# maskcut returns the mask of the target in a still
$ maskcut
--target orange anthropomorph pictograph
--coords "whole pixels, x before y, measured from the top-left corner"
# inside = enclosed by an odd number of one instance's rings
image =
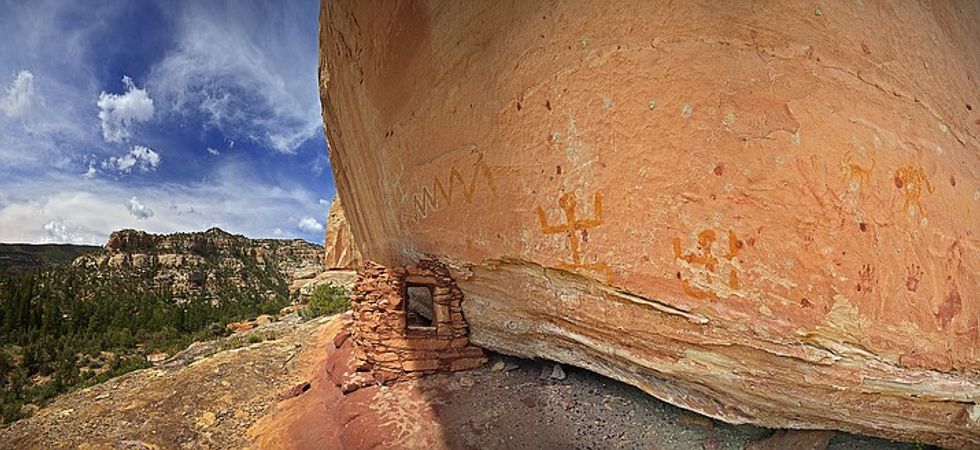
[[[912,214],[926,215],[922,202],[923,186],[928,193],[934,193],[934,188],[929,181],[923,168],[917,165],[913,161],[908,164],[900,167],[895,171],[894,178],[895,185],[901,192],[904,199],[903,206],[903,210]]]
[[[537,216],[543,233],[550,234],[565,233],[569,240],[572,262],[557,264],[557,268],[570,270],[583,269],[605,274],[607,282],[611,282],[611,271],[608,265],[601,263],[582,263],[580,252],[580,238],[579,233],[602,224],[603,220],[602,216],[603,212],[601,194],[597,191],[594,195],[593,217],[589,219],[578,219],[576,213],[577,199],[574,193],[565,193],[559,198],[558,205],[564,211],[565,223],[557,225],[549,224],[544,210],[539,205],[536,209]]]
[[[711,274],[718,275],[719,259],[712,252],[712,248],[717,239],[715,231],[710,229],[704,229],[698,235],[698,242],[697,247],[699,252],[686,253],[682,252],[681,237],[676,237],[672,240],[672,244],[675,258],[685,261],[690,264],[702,267]],[[728,237],[729,244],[727,251],[722,257],[730,262],[738,256],[739,242],[733,230],[728,230]],[[716,297],[712,293],[695,288],[688,280],[680,279],[684,292],[696,298],[702,299]],[[740,284],[736,267],[732,266],[729,273],[728,286],[732,289],[740,289]]]

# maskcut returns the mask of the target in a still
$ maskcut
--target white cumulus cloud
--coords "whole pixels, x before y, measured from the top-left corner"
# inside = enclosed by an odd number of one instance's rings
[[[298,222],[297,227],[302,231],[309,233],[318,233],[324,231],[324,226],[315,219],[311,217],[304,217]]]
[[[102,163],[102,168],[114,170],[125,173],[131,173],[134,167],[138,168],[140,172],[148,172],[156,169],[160,163],[161,159],[158,153],[147,147],[139,145],[134,145],[130,152],[120,156],[112,157]]]
[[[104,139],[108,142],[123,142],[129,139],[131,135],[130,129],[134,124],[150,120],[154,114],[154,102],[149,96],[146,90],[137,88],[130,77],[124,75],[123,82],[126,88],[126,92],[122,94],[117,94],[102,92],[97,103],[100,109],[98,116],[100,120]]]
[[[16,77],[7,89],[5,95],[0,100],[0,109],[7,117],[15,117],[20,115],[29,110],[38,100],[34,90],[34,75],[29,71],[23,70],[18,73]]]
[[[89,243],[89,239],[87,237],[78,235],[74,232],[65,224],[64,220],[59,218],[50,221],[42,227],[46,235],[47,242],[80,244]]]
[[[212,155],[215,156],[220,155],[220,151],[216,149],[211,147],[207,147],[207,152]]]
[[[137,197],[133,196],[129,201],[127,207],[131,215],[132,215],[138,219],[147,219],[153,216],[154,214],[153,210],[141,203]]]

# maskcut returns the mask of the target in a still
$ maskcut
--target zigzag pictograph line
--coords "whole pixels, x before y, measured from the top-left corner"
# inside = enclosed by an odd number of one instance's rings
[[[438,176],[433,178],[432,186],[425,185],[419,188],[414,197],[415,216],[416,221],[427,218],[430,213],[438,211],[452,204],[458,184],[466,203],[470,203],[477,191],[480,174],[486,179],[486,183],[492,193],[496,193],[489,166],[484,162],[482,152],[474,163],[472,175],[467,183],[461,172],[454,165],[451,169],[445,185]]]

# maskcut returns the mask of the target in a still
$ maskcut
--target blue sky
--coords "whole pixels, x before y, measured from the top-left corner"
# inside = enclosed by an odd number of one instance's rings
[[[323,241],[323,224],[334,192],[321,120],[316,76],[318,1],[261,2],[243,1],[0,1],[0,28],[5,40],[0,47],[0,242],[57,242],[102,244],[113,229],[134,228],[155,232],[196,231],[214,226],[253,237],[298,237],[318,243]]]

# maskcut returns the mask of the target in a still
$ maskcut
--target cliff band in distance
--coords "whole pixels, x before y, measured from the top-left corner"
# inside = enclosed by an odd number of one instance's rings
[[[324,256],[324,267],[329,270],[348,269],[356,269],[361,262],[361,256],[355,244],[345,212],[338,196],[334,196],[331,202],[327,219],[324,244],[325,251]]]
[[[279,297],[288,298],[291,292],[300,288],[289,284],[294,280],[305,282],[322,272],[321,247],[301,240],[251,239],[241,235],[233,235],[217,228],[212,228],[204,232],[161,235],[130,229],[113,232],[102,250],[77,257],[70,265],[85,270],[97,279],[119,281],[129,276],[143,290],[163,289],[170,292],[176,301],[186,301],[192,297],[206,297],[210,302],[234,301],[237,296],[261,294],[269,298]]]

